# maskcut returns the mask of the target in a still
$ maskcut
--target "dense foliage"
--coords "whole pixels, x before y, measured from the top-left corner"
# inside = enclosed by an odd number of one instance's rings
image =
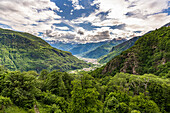
[[[106,65],[100,73],[107,74],[105,73],[110,73],[114,74],[117,72],[125,72],[129,73],[138,74],[152,73],[156,75],[170,77],[169,75],[170,71],[170,27],[163,27],[161,28],[156,30],[143,36],[137,40],[134,46],[127,50],[123,52],[118,56],[114,58],[108,63]]]
[[[24,72],[14,71],[7,71],[1,67],[0,76],[0,101],[1,105],[0,108],[0,112],[7,112],[5,113],[18,112],[23,113],[30,112],[51,113],[161,113],[165,113],[170,112],[170,94],[170,83],[169,79],[161,78],[157,76],[151,74],[139,75],[135,75],[124,73],[118,73],[114,76],[106,76],[102,78],[96,78],[92,76],[86,72],[82,72],[77,75],[71,75],[65,72],[60,72],[55,70],[51,72],[44,70],[39,74],[33,71]]]
[[[0,49],[1,47],[0,56],[0,65],[2,65],[6,67],[11,70],[19,70],[24,71],[35,70],[39,73],[42,69],[55,70],[53,69],[58,69],[62,71],[77,69],[83,68],[84,67],[88,67],[89,65],[73,56],[70,52],[67,52],[56,49],[52,47],[42,39],[32,35],[25,33],[17,32],[9,30],[1,29],[0,30]]]
[[[118,38],[120,39],[114,39],[105,44],[104,44],[100,46],[95,49],[88,52],[84,55],[83,56],[83,57],[88,58],[92,58],[96,59],[109,53],[109,52],[112,48],[112,47],[122,43],[126,41],[126,39]]]
[[[139,40],[139,37],[135,37],[118,45],[113,47],[109,53],[110,54],[105,55],[98,59],[100,60],[97,62],[102,63],[107,63],[108,62],[116,56],[120,54],[124,51],[128,49],[134,45],[134,44],[137,40],[138,38]]]

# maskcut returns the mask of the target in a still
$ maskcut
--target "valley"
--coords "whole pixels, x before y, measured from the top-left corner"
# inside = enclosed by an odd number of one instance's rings
[[[89,113],[90,110],[93,113],[139,113],[143,112],[148,113],[165,113],[170,112],[169,107],[170,80],[169,82],[170,72],[169,46],[170,38],[170,27],[161,27],[161,28],[144,35],[139,38],[132,39],[113,47],[107,57],[111,60],[105,64],[100,64],[97,59],[91,58],[85,58],[78,56],[74,56],[69,52],[64,51],[54,48],[41,39],[26,33],[22,33],[9,30],[0,29],[0,45],[1,49],[0,54],[1,59],[0,74],[0,112],[12,113],[30,113],[28,112],[51,113],[55,112],[62,113]],[[114,51],[119,51],[117,55],[112,55]],[[51,63],[47,67],[43,67],[43,64]],[[66,66],[71,66],[64,69],[63,65]],[[24,65],[29,70],[24,70]],[[36,64],[30,64],[31,61]],[[29,48],[28,45],[32,45]]]
[[[0,0],[0,113],[170,113],[170,6],[169,0],[81,0]]]

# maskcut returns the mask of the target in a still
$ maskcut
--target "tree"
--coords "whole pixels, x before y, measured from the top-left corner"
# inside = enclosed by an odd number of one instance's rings
[[[137,96],[135,96],[130,100],[129,107],[130,105],[131,109],[136,110],[138,110],[142,112],[143,113],[160,113],[160,109],[159,108],[155,102],[151,100],[148,99],[150,98],[144,95],[145,94],[141,94]]]
[[[3,95],[1,96],[5,96],[10,97],[14,104],[16,104],[18,106],[26,108],[32,108],[34,101],[34,95],[36,92],[35,87],[34,83],[35,85],[35,76],[26,74],[26,72],[22,73],[18,71],[14,71],[16,72],[11,72],[7,75],[5,76],[4,83],[4,87],[1,94]]]
[[[72,95],[72,99],[71,103],[69,107],[69,112],[72,113],[99,113],[101,109],[102,105],[100,101],[98,99],[99,94],[95,88],[94,88],[92,84],[93,84],[91,79],[92,77],[90,75],[86,74],[84,74],[81,78],[80,80],[75,80],[72,82],[73,86],[73,89],[71,93]]]
[[[104,101],[104,105],[103,112],[106,113],[117,113],[117,109],[119,106],[119,102],[114,96],[113,92],[111,92],[108,97],[107,96],[105,103]]]
[[[4,110],[4,108],[5,108],[12,104],[11,100],[9,99],[11,98],[0,96],[0,110]]]
[[[47,76],[49,72],[45,69],[43,69],[40,73],[39,79],[40,78],[42,80],[46,80]]]
[[[66,97],[68,96],[68,93],[62,78],[63,74],[63,72],[59,72],[55,70],[56,71],[51,71],[53,72],[49,73],[46,81],[46,86],[49,91],[56,95]]]

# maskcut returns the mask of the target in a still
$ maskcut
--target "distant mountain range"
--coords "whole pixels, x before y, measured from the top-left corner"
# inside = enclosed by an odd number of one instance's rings
[[[2,65],[10,70],[17,70],[24,71],[35,70],[39,72],[43,69],[53,70],[58,69],[61,71],[71,70],[78,69],[85,67],[89,67],[90,65],[79,59],[75,57],[69,52],[59,50],[51,46],[46,42],[40,38],[27,33],[18,32],[4,29],[0,29],[0,49],[1,47],[0,56],[0,65]]]
[[[95,43],[88,43],[84,44],[72,43],[67,43],[59,41],[50,41],[46,40],[50,45],[56,48],[64,51],[68,51],[72,53],[74,55],[78,55],[80,56],[86,53],[87,52],[91,51],[102,45],[103,45],[109,42],[110,41],[106,41]]]
[[[117,38],[119,39],[114,39],[109,41],[105,41],[101,42],[93,43],[80,44],[74,43],[67,43],[59,41],[49,41],[47,40],[48,43],[52,46],[58,49],[61,49],[62,50],[71,52],[73,55],[81,56],[87,58],[92,58],[96,59],[100,57],[109,53],[109,52],[112,48],[112,47],[122,43],[126,41],[126,39],[122,38]]]
[[[91,58],[96,59],[109,53],[109,52],[112,48],[112,47],[122,43],[126,41],[126,39],[122,38],[117,38],[119,39],[114,39],[110,41],[105,44],[104,44],[89,52],[82,56],[86,58]]]
[[[75,43],[67,43],[59,41],[50,40],[46,40],[44,41],[48,42],[51,46],[64,51],[69,51],[73,48],[79,44]]]

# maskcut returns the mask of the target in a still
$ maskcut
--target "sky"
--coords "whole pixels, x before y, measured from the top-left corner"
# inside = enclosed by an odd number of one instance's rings
[[[150,31],[160,27],[164,25],[170,21],[170,0],[0,0],[0,27],[2,28],[11,29],[16,31],[27,32],[40,37],[47,40],[84,43],[97,42],[108,40],[121,37],[124,38],[131,38],[135,36],[140,36]]]

